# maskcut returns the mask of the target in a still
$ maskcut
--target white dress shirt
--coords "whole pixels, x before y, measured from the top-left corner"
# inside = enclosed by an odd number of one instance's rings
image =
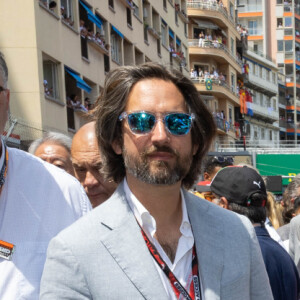
[[[181,236],[178,243],[175,259],[173,263],[172,263],[159,243],[154,236],[156,231],[156,221],[142,204],[137,199],[130,190],[125,178],[124,182],[124,186],[127,200],[137,220],[147,235],[152,244],[154,245],[162,258],[179,281],[183,287],[186,287],[191,278],[192,251],[194,243],[194,239],[190,223],[188,218],[185,200],[181,190],[182,208],[182,222],[180,228]],[[168,296],[171,300],[177,300],[174,292],[169,280],[153,257],[153,261],[159,274]]]
[[[38,300],[40,281],[46,257],[46,252],[49,241],[63,229],[91,210],[90,202],[80,184],[75,178],[64,171],[37,158],[23,151],[16,149],[7,148],[9,153],[7,176],[0,197],[0,240],[16,245],[11,261],[0,257],[0,299],[9,300]],[[3,163],[2,156],[0,160]]]

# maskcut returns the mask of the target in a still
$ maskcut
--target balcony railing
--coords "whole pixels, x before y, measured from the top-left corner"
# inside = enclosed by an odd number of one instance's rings
[[[223,7],[225,6],[220,5],[213,1],[199,0],[187,0],[187,8],[194,8],[198,9],[207,10],[217,11],[221,13],[236,27],[236,22],[235,22],[233,17],[228,14],[227,8]]]
[[[240,12],[238,13],[251,12],[262,12],[262,4],[246,4],[244,5],[239,7],[238,11]]]
[[[228,83],[226,81],[218,79],[212,79],[213,86],[214,85],[222,86],[230,92],[236,97],[239,97],[239,93],[235,90],[235,87],[230,87]],[[203,77],[191,77],[190,79],[196,84],[201,84],[205,85],[206,81],[207,77],[206,79],[203,75]]]
[[[211,41],[209,40],[205,40],[203,44],[203,47],[199,47],[199,40],[197,39],[189,39],[188,43],[189,47],[209,48],[213,48],[222,50],[223,51],[233,59],[236,63],[242,67],[242,60],[236,55],[232,54],[224,44],[219,44],[221,43]],[[212,53],[207,53],[210,54]]]
[[[275,63],[276,65],[276,60],[271,57],[267,55],[263,52],[258,50],[254,50],[253,48],[248,47],[248,50],[270,61],[271,62]]]
[[[254,36],[252,35],[256,36],[263,35],[263,29],[261,28],[248,28],[248,32],[249,36]]]

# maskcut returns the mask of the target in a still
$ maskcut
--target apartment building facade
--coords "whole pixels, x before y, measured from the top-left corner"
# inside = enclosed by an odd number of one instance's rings
[[[86,111],[96,100],[104,83],[106,72],[122,65],[134,65],[149,61],[160,62],[178,69],[184,74],[188,76],[189,60],[188,54],[186,0],[60,0],[54,1],[46,0],[18,1],[0,1],[0,17],[4,25],[0,29],[0,51],[4,53],[9,69],[9,87],[11,91],[10,111],[13,118],[6,128],[16,135],[25,146],[34,139],[40,137],[43,131],[55,130],[72,135],[78,128],[88,120]],[[15,124],[22,124],[35,129],[28,133]]]
[[[242,66],[241,55],[237,51],[237,46],[241,40],[241,36],[236,27],[235,2],[229,0],[221,1],[187,0],[187,13],[190,21],[188,29],[189,45],[189,58],[191,73],[191,77],[194,82],[197,89],[215,117],[218,130],[218,134],[215,143],[215,149],[221,144],[228,144],[233,146],[240,137],[236,127],[236,110],[239,110],[240,105],[237,84],[238,77],[242,76]]]
[[[279,135],[278,80],[278,70],[273,52],[274,46],[274,35],[272,30],[274,21],[275,7],[273,1],[259,0],[241,0],[237,1],[238,21],[238,26],[247,36],[247,46],[243,51],[243,62],[245,66],[243,70],[243,77],[241,81],[245,91],[249,93],[250,97],[250,103],[247,103],[251,113],[244,114],[243,119],[241,123],[242,133],[245,137],[248,144],[255,147],[279,147]]]
[[[294,0],[285,1],[281,0],[276,0],[275,7],[275,15],[274,34],[276,41],[275,53],[279,70],[284,75],[286,79],[280,86],[280,139],[291,143],[300,144],[300,0]]]

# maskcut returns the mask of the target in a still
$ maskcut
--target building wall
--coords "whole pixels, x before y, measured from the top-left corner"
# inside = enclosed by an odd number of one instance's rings
[[[109,50],[102,49],[94,43],[87,42],[87,55],[82,53],[82,41],[80,33],[80,15],[83,10],[79,1],[72,0],[73,6],[71,13],[74,25],[70,26],[61,16],[61,3],[65,4],[70,0],[56,0],[57,5],[52,11],[47,6],[48,0],[41,0],[27,1],[0,1],[0,18],[4,25],[0,29],[0,51],[4,53],[9,69],[9,86],[11,90],[11,112],[14,117],[24,120],[42,130],[52,129],[68,133],[73,133],[68,130],[67,111],[67,97],[72,89],[78,95],[82,102],[86,96],[94,103],[104,83],[107,67],[104,57],[108,56],[110,70],[124,64],[138,64],[147,61],[156,61],[170,66],[169,27],[173,32],[176,45],[176,39],[181,42],[181,48],[184,53],[188,48],[185,19],[177,15],[177,22],[175,22],[176,9],[175,4],[179,4],[180,10],[186,11],[186,1],[168,0],[164,8],[163,1],[157,0],[144,1],[140,0],[132,0],[139,9],[134,10],[126,0],[113,0],[113,8],[108,5],[109,1],[97,0],[83,0],[84,4],[88,6],[94,15],[98,15],[104,23],[103,32],[92,23],[87,23],[95,34],[98,30],[105,34],[105,41],[109,46]],[[57,82],[55,97],[45,96],[44,85],[46,63],[55,69]],[[116,62],[111,58],[113,26],[123,35],[124,39],[119,38],[120,53],[120,61]],[[90,94],[76,87],[75,81],[66,73],[65,67],[69,68],[83,79],[92,89]],[[188,56],[186,53],[186,66],[178,59],[172,59],[173,66],[181,70],[184,74],[188,76]],[[75,112],[74,117],[75,131],[86,121],[84,114]],[[155,28],[158,33],[157,37],[148,30],[148,42],[144,38],[144,29],[146,25]],[[162,19],[166,22],[166,44],[162,45],[161,27]],[[127,7],[131,16],[131,26],[127,21]],[[160,52],[159,54],[157,41],[159,40]],[[181,50],[178,45],[176,51]]]

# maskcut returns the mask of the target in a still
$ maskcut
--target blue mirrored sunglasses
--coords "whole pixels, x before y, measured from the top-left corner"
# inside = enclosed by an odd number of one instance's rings
[[[162,119],[163,122],[167,131],[176,136],[185,135],[189,132],[194,118],[194,114],[182,113],[179,112],[175,113],[169,113],[164,115],[163,118],[156,117],[155,114],[143,111],[135,112],[130,113],[124,112],[118,117],[120,121],[127,119],[128,124],[131,131],[135,134],[147,134],[151,132],[155,126],[156,122],[160,119]]]

